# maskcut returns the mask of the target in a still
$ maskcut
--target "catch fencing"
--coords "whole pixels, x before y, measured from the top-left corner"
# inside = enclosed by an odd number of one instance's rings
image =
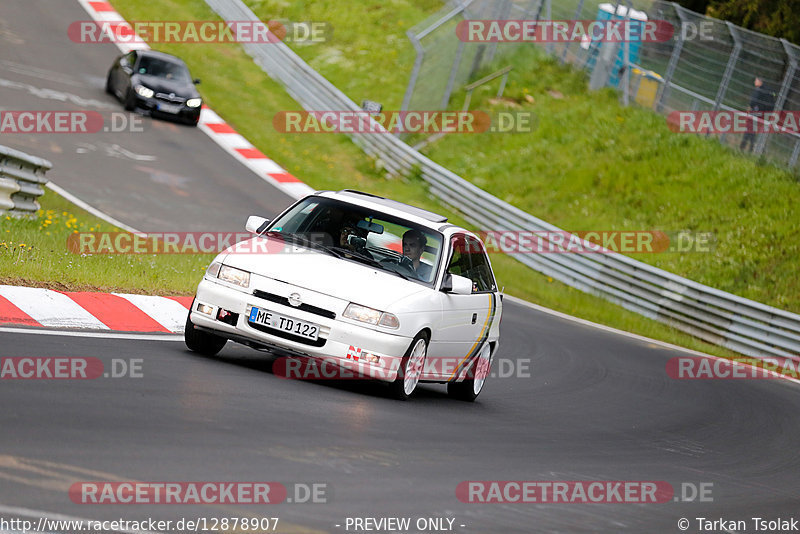
[[[44,193],[43,187],[48,181],[43,174],[53,166],[49,161],[0,145],[0,212],[6,212],[32,214],[41,208],[37,200]]]
[[[404,110],[446,109],[454,91],[475,78],[477,72],[493,61],[502,66],[502,59],[522,46],[538,46],[564,63],[570,63],[591,73],[593,82],[599,79],[599,86],[614,86],[621,92],[623,104],[634,102],[666,115],[673,111],[712,112],[747,112],[754,90],[755,77],[761,78],[775,112],[800,110],[800,46],[688,10],[673,2],[615,1],[605,3],[594,0],[460,0],[410,29],[407,34],[417,54],[403,102]],[[455,29],[459,22],[466,20],[598,20],[605,17],[628,21],[642,14],[652,21],[664,21],[673,27],[673,36],[661,42],[617,43],[594,41],[547,43],[488,43],[464,42],[457,37]],[[797,168],[800,157],[800,137],[796,129],[785,132],[756,133],[753,144],[747,143],[745,150],[788,168]],[[719,141],[738,150],[742,144],[744,133],[715,133]],[[617,61],[600,62],[604,51]],[[767,129],[764,120],[755,119],[761,130]]]
[[[706,286],[615,253],[602,254],[516,254],[512,256],[531,268],[583,291],[600,296],[645,316],[661,321],[709,342],[753,357],[780,357],[800,361],[800,316]],[[374,158],[390,173],[398,175],[417,173],[426,181],[432,194],[459,212],[478,228],[513,231],[562,232],[558,228],[495,197],[434,162],[393,135],[382,133],[354,133],[349,136],[368,154]],[[289,94],[307,111],[358,111],[360,107],[313,69],[283,43],[251,44],[242,45],[268,75],[283,85]],[[239,0],[206,0],[207,4],[226,21],[258,20],[252,11]]]

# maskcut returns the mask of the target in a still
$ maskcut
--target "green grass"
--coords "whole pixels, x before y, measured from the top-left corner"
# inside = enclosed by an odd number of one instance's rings
[[[659,172],[658,153],[665,148],[697,147],[703,141],[659,132],[660,144],[647,141],[651,125],[664,130],[663,119],[638,110],[619,108],[612,93],[585,94],[585,79],[535,57],[514,59],[533,62],[515,70],[506,93],[511,96],[534,95],[533,109],[539,116],[539,129],[532,135],[449,136],[429,147],[433,157],[485,188],[548,220],[570,227],[570,222],[591,223],[590,228],[610,229],[625,228],[641,229],[640,211],[651,209],[660,194],[669,201],[650,215],[669,215],[684,223],[699,202],[683,207],[684,195],[701,194],[707,211],[717,211],[714,203],[727,193],[724,182],[704,191],[693,184],[706,170],[700,162],[695,170],[683,155],[664,155],[666,165],[676,165],[673,175]],[[340,135],[294,135],[275,132],[271,120],[277,111],[299,109],[299,105],[265,75],[237,45],[168,44],[156,48],[183,56],[195,76],[204,79],[200,89],[207,103],[265,153],[313,187],[323,189],[357,188],[436,211],[447,212],[417,179],[387,179],[349,139]],[[404,32],[442,6],[437,0],[416,4],[397,0],[374,7],[365,3],[309,2],[260,2],[257,7],[262,18],[329,21],[335,29],[333,42],[294,48],[357,102],[366,98],[383,102],[386,109],[398,109],[414,56]],[[72,288],[93,288],[156,293],[192,294],[210,256],[113,256],[80,258],[64,255],[66,234],[50,240],[37,235],[39,222],[4,221],[3,228],[12,229],[15,241],[31,241],[38,257],[0,251],[0,280],[50,284],[54,280]],[[506,255],[491,256],[499,282],[507,293],[594,321],[715,354],[730,355],[727,351],[701,342],[665,326],[539,275]],[[165,0],[157,4],[142,0],[113,0],[113,4],[128,20],[207,20],[217,18],[202,0]],[[758,167],[744,159],[718,155],[716,160],[737,169]],[[643,191],[638,184],[649,172],[648,181],[661,180],[662,189]],[[789,180],[773,169],[761,169],[771,184]],[[581,167],[570,155],[588,156],[593,166]],[[477,91],[473,107],[486,107],[485,92]],[[562,101],[549,97],[545,88],[557,89],[567,96]],[[557,122],[573,121],[581,127],[557,130]],[[712,231],[727,229],[731,222],[726,216]],[[649,228],[676,229],[658,219]],[[62,202],[47,195],[45,210]],[[90,226],[100,224],[87,216],[78,218]],[[681,224],[679,228],[707,229],[702,225]],[[454,222],[464,224],[460,217],[451,215]],[[739,223],[746,228],[751,217]]]
[[[800,312],[800,286],[795,275],[800,269],[800,244],[795,237],[800,229],[800,219],[792,215],[800,199],[800,189],[792,173],[735,154],[715,141],[688,134],[671,133],[664,118],[644,109],[617,105],[618,94],[610,90],[589,93],[582,73],[577,73],[528,48],[510,59],[516,67],[508,81],[506,96],[521,103],[521,109],[533,111],[538,117],[536,130],[531,134],[450,135],[426,148],[430,157],[479,186],[530,213],[570,231],[607,230],[647,230],[713,232],[717,245],[711,253],[637,254],[636,259],[720,289],[786,309]],[[493,109],[485,89],[474,97],[474,108]],[[534,103],[526,102],[525,95],[533,96]]]
[[[35,217],[14,217],[0,214],[0,284],[36,286],[62,290],[113,291],[167,295],[188,294],[194,291],[213,255],[160,255],[146,254],[113,255],[105,254],[95,255],[79,254],[69,250],[68,241],[71,235],[84,232],[119,232],[119,229],[93,216],[47,189],[40,202],[42,208]]]

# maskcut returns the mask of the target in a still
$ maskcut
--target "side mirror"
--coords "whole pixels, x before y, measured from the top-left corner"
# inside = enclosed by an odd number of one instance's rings
[[[248,232],[253,233],[259,235],[264,232],[267,228],[270,221],[265,218],[257,216],[249,216],[246,223],[245,228]]]
[[[472,281],[468,278],[453,274],[447,273],[443,281],[440,291],[450,293],[461,295],[468,295],[472,294]]]
[[[124,72],[129,75],[133,73],[133,69],[131,67],[127,66],[122,66],[121,69]]]
[[[201,83],[201,80],[198,78],[197,78],[193,80],[193,84],[195,84],[196,85]]]

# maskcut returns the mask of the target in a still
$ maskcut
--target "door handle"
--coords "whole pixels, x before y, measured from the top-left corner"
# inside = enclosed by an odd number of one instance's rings
[[[473,313],[471,321],[471,324],[476,324],[477,318],[477,313]]]

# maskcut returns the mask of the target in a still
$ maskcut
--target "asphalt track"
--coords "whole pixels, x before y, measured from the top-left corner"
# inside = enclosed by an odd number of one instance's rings
[[[792,518],[800,499],[797,481],[800,395],[797,384],[775,380],[673,380],[664,367],[679,351],[582,325],[507,301],[498,360],[514,367],[521,376],[493,377],[475,405],[449,400],[442,386],[423,385],[415,398],[405,403],[392,400],[381,384],[286,380],[271,373],[273,357],[230,343],[216,359],[190,354],[180,341],[41,335],[0,330],[0,357],[63,356],[100,358],[109,370],[113,359],[141,359],[141,376],[87,380],[2,380],[0,386],[0,519],[21,508],[93,519],[261,516],[280,517],[278,532],[343,532],[346,517],[453,517],[457,533],[552,532],[679,532],[678,519],[691,519],[690,532],[698,532],[696,517],[735,519],[766,518]],[[240,229],[242,212],[273,213],[290,201],[226,155],[198,131],[145,119],[147,133],[85,140],[80,136],[3,136],[1,143],[51,159],[57,165],[49,176],[60,185],[133,227],[160,230],[166,225],[183,229]],[[72,0],[5,0],[0,6],[0,79],[77,94],[114,106],[102,89],[102,75],[116,52],[112,45],[74,45],[65,38],[68,23],[88,17]],[[327,485],[327,503],[257,506],[82,505],[71,502],[67,492],[72,483],[94,480],[135,481],[270,481]],[[456,485],[465,480],[557,480],[667,481],[681,497],[681,485],[709,484],[711,501],[644,504],[466,504],[456,498]],[[79,143],[123,145],[129,153],[156,155],[146,166],[190,180],[173,188],[136,169],[142,163],[96,151],[78,153]],[[27,90],[0,85],[0,101],[4,109],[79,109],[66,102],[48,102]]]

